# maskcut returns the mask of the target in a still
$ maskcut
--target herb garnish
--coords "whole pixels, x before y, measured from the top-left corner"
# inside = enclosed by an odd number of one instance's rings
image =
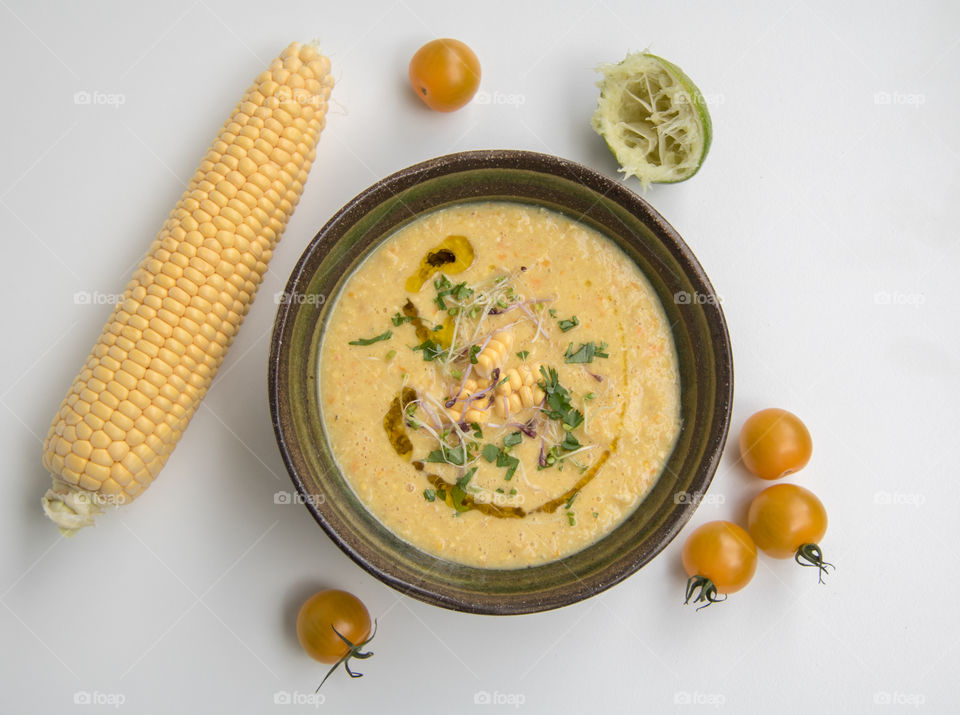
[[[508,452],[501,450],[497,457],[496,466],[501,467],[506,467],[506,470],[504,478],[507,482],[511,480],[519,464],[519,459],[508,454]]]
[[[440,310],[448,310],[448,307],[444,299],[447,295],[460,302],[472,296],[474,292],[464,281],[455,285],[444,275],[433,282],[437,293],[434,302]]]
[[[525,361],[526,359],[529,355],[529,351],[525,350],[523,350],[516,353],[516,355],[522,360],[520,361]]]
[[[508,435],[504,439],[504,447],[512,447],[517,445],[521,443],[522,439],[522,434],[519,430]]]
[[[572,406],[569,392],[559,382],[558,374],[555,368],[548,368],[541,365],[541,373],[544,378],[543,382],[538,383],[539,387],[546,393],[545,408],[545,413],[549,418],[561,421],[564,427],[568,432],[583,423],[583,414]]]
[[[602,341],[598,346],[593,341],[586,343],[581,343],[577,350],[573,351],[573,343],[570,343],[564,357],[566,363],[592,363],[594,358],[608,358],[609,354],[606,352],[607,344]]]
[[[467,493],[467,487],[470,481],[477,470],[477,467],[473,467],[464,474],[464,476],[457,480],[451,491],[452,498],[454,507],[457,512],[463,512],[468,510],[469,506],[463,503]]]
[[[412,316],[407,316],[397,312],[391,319],[394,326],[398,327],[404,323],[408,322],[412,322],[413,318]]]
[[[430,339],[428,339],[413,348],[414,351],[423,351],[423,361],[432,361],[440,359],[445,355],[446,351],[436,342]]]
[[[481,453],[485,460],[492,463],[495,462],[497,467],[506,468],[505,480],[510,482],[519,464],[519,460],[509,454],[509,447],[501,449],[492,444],[485,444]],[[513,434],[521,434],[518,432]]]
[[[441,443],[441,448],[430,452],[424,461],[432,463],[447,463],[460,466],[464,465],[468,457],[466,446],[462,443],[456,447],[451,447]]]
[[[478,345],[471,345],[469,349],[469,359],[471,364],[477,364],[478,360],[477,356],[481,351],[481,347]]]
[[[424,489],[423,495],[426,501],[430,502],[434,502],[436,498],[436,494],[434,490],[430,489]]]
[[[355,340],[349,342],[350,345],[367,346],[380,341],[385,341],[392,337],[392,330],[388,330],[381,334],[371,338],[363,338]]]
[[[562,332],[567,332],[580,324],[578,318],[575,314],[569,319],[558,320],[558,326]]]

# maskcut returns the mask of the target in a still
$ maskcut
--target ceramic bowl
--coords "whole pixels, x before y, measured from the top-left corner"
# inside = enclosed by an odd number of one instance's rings
[[[484,614],[517,614],[548,610],[583,600],[630,576],[664,549],[691,516],[714,475],[728,432],[734,379],[729,338],[719,301],[703,269],[677,232],[644,200],[622,184],[574,162],[533,152],[492,150],[459,153],[426,161],[388,176],[350,201],[322,228],[304,252],[290,278],[275,322],[269,365],[269,397],[273,423],[282,457],[302,500],[329,537],[360,566],[385,583],[406,594],[443,607]],[[356,266],[387,237],[419,216],[447,205],[480,200],[514,201],[553,209],[600,231],[614,241],[648,278],[665,308],[679,358],[682,430],[662,475],[636,510],[612,532],[587,548],[559,560],[530,568],[499,570],[470,567],[437,558],[396,537],[368,512],[348,485],[331,455],[320,417],[317,378],[320,347],[333,298]]]

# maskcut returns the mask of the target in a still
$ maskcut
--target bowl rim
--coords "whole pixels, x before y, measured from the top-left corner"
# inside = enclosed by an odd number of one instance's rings
[[[559,594],[556,598],[513,601],[499,593],[500,601],[473,603],[430,587],[427,581],[412,582],[370,561],[323,517],[323,504],[312,498],[294,461],[283,419],[290,408],[280,390],[286,379],[281,373],[289,347],[287,339],[301,302],[287,299],[278,306],[271,342],[268,370],[268,395],[271,418],[278,447],[290,478],[311,514],[332,541],[359,566],[384,583],[409,596],[450,609],[479,614],[510,615],[539,612],[567,606],[600,593],[628,578],[662,552],[689,520],[712,481],[720,461],[731,421],[734,382],[732,350],[726,321],[716,293],[702,265],[676,230],[641,196],[618,181],[580,163],[549,154],[523,150],[493,149],[465,151],[435,157],[398,170],[373,184],[345,203],[321,228],[300,255],[282,294],[293,297],[304,280],[311,280],[306,270],[315,253],[322,248],[323,239],[343,218],[369,201],[378,206],[382,201],[424,181],[450,174],[479,169],[513,169],[535,172],[578,182],[638,218],[682,265],[686,275],[706,291],[705,319],[710,333],[716,371],[714,418],[706,433],[707,450],[697,464],[689,500],[679,504],[653,534],[658,536],[652,549],[639,554],[599,581],[592,581],[589,588]]]

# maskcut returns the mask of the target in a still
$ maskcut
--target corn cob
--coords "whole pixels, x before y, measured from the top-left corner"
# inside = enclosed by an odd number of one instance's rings
[[[478,401],[472,401],[467,405],[468,400],[478,389],[482,389],[476,380],[469,378],[464,383],[459,396],[453,406],[446,408],[446,415],[451,422],[460,422],[486,424],[488,417],[483,406],[488,402],[484,397]],[[462,412],[466,406],[466,413]]]
[[[537,383],[540,378],[540,363],[535,363],[531,365],[522,365],[517,368],[508,369],[505,373],[505,377],[495,388],[494,412],[498,418],[504,419],[524,409],[539,405],[546,396]]]
[[[524,365],[506,370],[491,393],[492,401],[485,396],[475,402],[468,400],[476,392],[490,387],[491,381],[479,382],[472,378],[466,380],[455,403],[445,411],[448,421],[456,422],[475,423],[485,425],[493,415],[505,419],[521,410],[539,405],[544,400],[545,394],[537,383],[540,378],[540,362],[532,365]],[[490,409],[491,403],[493,407],[492,415]],[[500,363],[503,358],[498,356]],[[466,414],[462,411],[467,407]]]
[[[481,377],[490,378],[494,369],[502,366],[513,343],[513,337],[511,333],[502,331],[491,338],[477,357],[476,371]]]
[[[122,504],[134,499],[150,485],[169,457],[203,397],[253,299],[276,244],[301,195],[325,119],[328,98],[333,84],[328,62],[312,45],[290,44],[254,82],[226,122],[132,278],[97,343],[54,418],[44,445],[43,464],[53,475],[53,486],[42,499],[44,512],[67,534],[91,524],[103,503]]]

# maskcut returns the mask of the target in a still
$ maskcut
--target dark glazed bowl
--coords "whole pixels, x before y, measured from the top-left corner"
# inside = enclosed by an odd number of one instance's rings
[[[716,295],[700,264],[676,231],[644,200],[621,184],[580,165],[557,157],[522,151],[477,151],[444,156],[407,168],[375,184],[348,203],[323,227],[305,251],[292,274],[276,319],[269,364],[269,401],[278,444],[289,473],[304,502],[331,539],[358,564],[385,583],[413,597],[448,608],[484,614],[516,614],[543,611],[577,602],[612,586],[641,568],[669,543],[692,514],[715,473],[728,430],[733,388],[732,358],[726,324]],[[649,279],[665,308],[680,362],[682,430],[663,474],[634,513],[606,537],[579,552],[547,564],[517,570],[493,570],[465,566],[434,557],[397,538],[366,510],[344,479],[330,453],[320,416],[317,379],[319,351],[327,315],[348,275],[383,239],[419,216],[446,205],[481,200],[506,200],[548,207],[595,228],[615,241]]]

